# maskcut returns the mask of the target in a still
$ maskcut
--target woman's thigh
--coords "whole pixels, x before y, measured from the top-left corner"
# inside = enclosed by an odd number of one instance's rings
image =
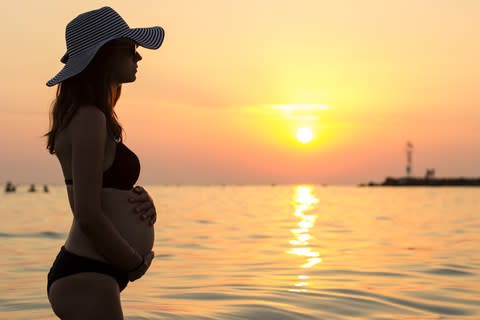
[[[119,287],[115,279],[108,275],[88,272],[90,273],[80,273],[62,278],[58,279],[51,285],[48,297],[53,310],[57,316],[64,320],[87,319],[119,319],[123,319],[123,315],[121,307]]]

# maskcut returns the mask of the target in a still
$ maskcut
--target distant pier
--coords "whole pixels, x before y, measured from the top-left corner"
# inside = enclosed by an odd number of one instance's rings
[[[443,178],[435,176],[435,168],[427,168],[424,177],[412,177],[413,159],[413,144],[409,141],[407,141],[405,149],[406,153],[406,159],[407,161],[405,169],[406,176],[397,178],[393,177],[386,177],[384,181],[379,183],[377,182],[372,182],[359,184],[360,187],[390,186],[394,187],[399,186],[399,187],[408,186],[480,186],[480,177],[475,178],[473,177],[457,177],[449,178],[445,177]]]
[[[358,186],[367,186],[371,187],[378,186],[436,186],[480,186],[480,177],[478,178],[456,177],[458,178],[440,178],[418,177],[403,177],[397,178],[391,177],[387,177],[384,181],[380,183],[372,182],[361,184]]]

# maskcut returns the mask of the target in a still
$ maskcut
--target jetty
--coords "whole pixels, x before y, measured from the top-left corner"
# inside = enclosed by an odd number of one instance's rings
[[[398,178],[392,177],[387,177],[383,182],[379,183],[375,182],[370,182],[365,184],[361,184],[358,186],[366,186],[370,187],[381,186],[403,187],[410,186],[480,186],[480,178],[456,177],[458,178],[437,178],[415,177],[402,177]]]
[[[416,177],[412,176],[412,164],[413,144],[409,141],[408,141],[405,148],[407,161],[405,169],[406,176],[397,178],[393,177],[386,177],[383,182],[372,182],[359,184],[359,186],[369,186],[367,187],[384,186],[400,187],[409,186],[480,186],[480,177],[445,177],[441,178],[435,176],[435,169],[433,168],[426,169],[425,175],[422,177]]]

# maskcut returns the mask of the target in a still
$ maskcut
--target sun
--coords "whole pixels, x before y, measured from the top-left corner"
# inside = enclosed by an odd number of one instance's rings
[[[301,143],[306,144],[310,143],[313,139],[314,137],[313,130],[309,127],[299,127],[296,132],[296,136],[297,140]]]

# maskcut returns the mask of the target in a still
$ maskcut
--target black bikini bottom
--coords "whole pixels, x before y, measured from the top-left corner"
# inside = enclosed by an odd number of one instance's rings
[[[47,290],[47,294],[53,282],[61,278],[72,275],[85,272],[92,272],[105,274],[114,278],[117,282],[121,291],[128,285],[128,278],[127,274],[114,268],[113,266],[101,261],[77,255],[66,250],[64,246],[62,246],[60,251],[55,260],[48,274]]]

